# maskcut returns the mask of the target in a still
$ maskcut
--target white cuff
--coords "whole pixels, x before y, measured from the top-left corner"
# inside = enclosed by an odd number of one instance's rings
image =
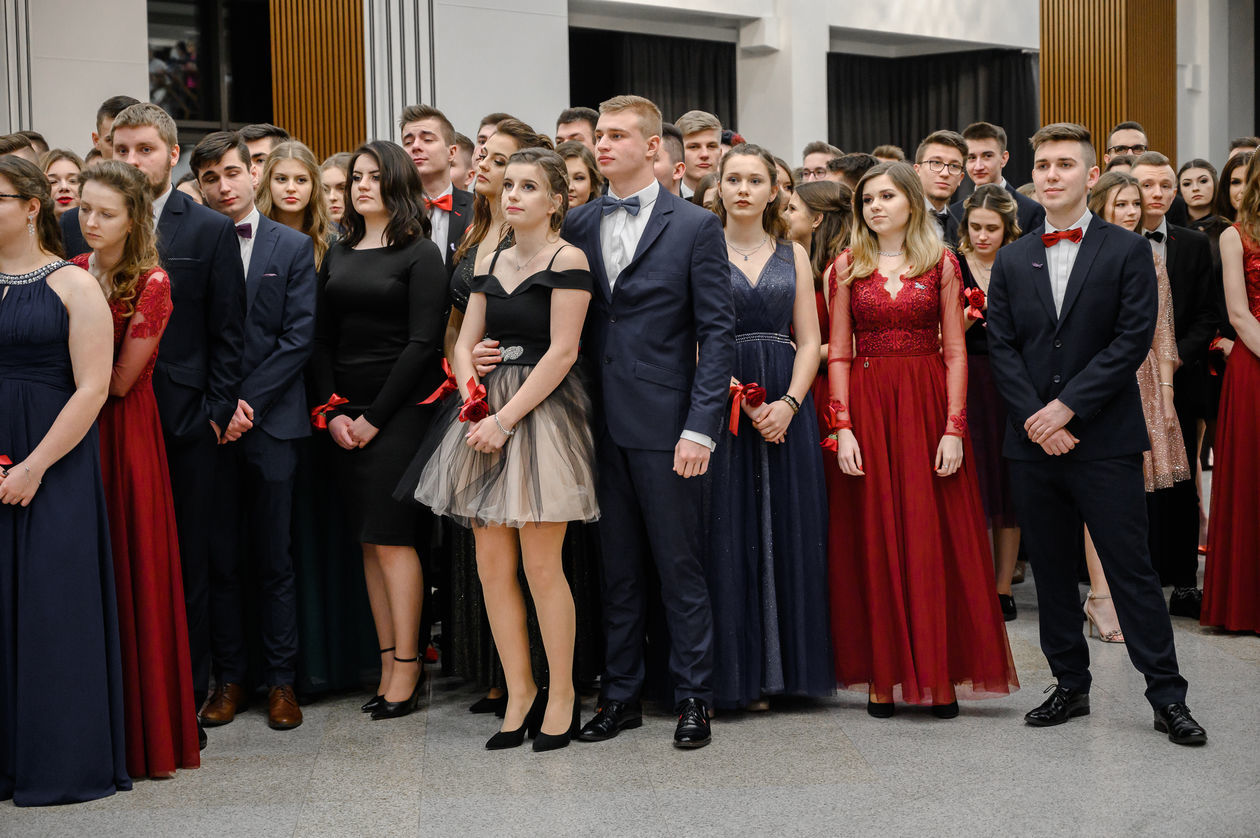
[[[707,446],[710,452],[714,451],[716,447],[716,443],[708,436],[700,433],[688,430],[683,430],[679,438]]]

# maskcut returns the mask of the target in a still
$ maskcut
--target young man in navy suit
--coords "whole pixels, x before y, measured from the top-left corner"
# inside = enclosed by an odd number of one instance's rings
[[[586,252],[596,283],[582,343],[592,389],[599,482],[601,557],[606,654],[601,700],[596,713],[578,735],[582,741],[602,741],[640,725],[650,562],[656,567],[670,639],[669,663],[678,717],[674,744],[689,749],[709,744],[713,662],[712,613],[701,560],[702,480],[722,429],[734,359],[734,307],[725,239],[717,216],[662,189],[653,172],[660,146],[661,116],[655,104],[639,96],[618,96],[601,104],[596,140],[598,166],[609,182],[608,194],[572,211],[566,218],[563,237]],[[481,375],[498,359],[498,351],[481,345],[475,354]]]
[[[208,206],[228,217],[236,230],[247,304],[244,349],[245,376],[238,389],[235,409],[218,451],[215,476],[218,518],[211,556],[211,635],[216,688],[200,714],[204,726],[228,724],[247,700],[244,685],[248,661],[244,631],[243,554],[256,569],[267,684],[269,725],[276,730],[300,726],[303,718],[293,689],[298,645],[296,588],[290,545],[291,505],[297,460],[297,440],[311,434],[304,396],[303,369],[313,349],[316,283],[312,240],[303,234],[261,215],[254,203],[257,170],[241,137],[233,131],[208,134],[195,148],[190,162]]]
[[[999,184],[1010,193],[1017,206],[1017,219],[1022,235],[1027,235],[1042,225],[1045,217],[1045,209],[1034,200],[1025,196],[1004,178],[1003,171],[1009,159],[1006,132],[999,126],[984,122],[976,122],[966,127],[962,133],[968,149],[964,165],[968,177],[975,188],[988,184]],[[957,228],[962,222],[965,201],[957,201],[949,207],[953,227]]]
[[[1042,649],[1057,680],[1049,699],[1024,717],[1031,726],[1052,726],[1089,713],[1089,651],[1082,629],[1076,558],[1082,524],[1088,526],[1105,569],[1130,658],[1147,679],[1146,695],[1154,710],[1154,726],[1177,744],[1203,744],[1207,736],[1184,705],[1187,686],[1178,669],[1171,624],[1148,548],[1142,452],[1150,447],[1135,373],[1151,347],[1157,313],[1156,280],[1149,245],[1140,237],[1092,215],[1086,208],[1087,192],[1099,175],[1088,130],[1078,124],[1060,123],[1043,127],[1033,136],[1035,193],[1047,211],[1044,227],[1000,250],[992,272],[988,310],[990,357],[998,387],[1011,411],[1003,451],[1010,461],[1013,495],[1037,581]]]
[[[229,220],[172,188],[170,174],[179,157],[176,126],[170,116],[157,105],[142,103],[125,108],[115,119],[111,133],[115,159],[135,166],[146,176],[153,194],[160,263],[170,277],[173,312],[161,342],[152,380],[163,428],[174,501],[186,601],[195,699],[200,703],[208,689],[210,665],[209,604],[209,542],[218,504],[212,480],[216,449],[234,414],[241,382],[245,291],[237,234]]]
[[[410,156],[420,176],[425,195],[425,202],[432,224],[432,238],[441,251],[449,273],[454,271],[454,254],[472,216],[473,194],[453,186],[451,175],[451,165],[458,151],[454,126],[441,111],[428,105],[419,104],[405,107],[400,118],[401,144]]]

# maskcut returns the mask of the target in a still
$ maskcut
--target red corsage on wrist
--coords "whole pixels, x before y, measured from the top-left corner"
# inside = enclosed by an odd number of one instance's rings
[[[730,387],[731,409],[729,420],[729,429],[732,434],[738,435],[740,409],[743,402],[754,408],[762,406],[765,402],[766,390],[755,382],[751,382],[747,384],[735,384]]]
[[[966,434],[967,426],[966,410],[965,408],[958,414],[951,414],[948,418],[948,423],[950,427],[945,433],[946,435],[962,437]]]
[[[336,407],[348,403],[348,399],[333,393],[327,402],[311,410],[311,422],[314,427],[318,429],[327,429],[327,418],[326,413]]]
[[[486,389],[484,385],[476,383],[471,377],[467,383],[469,394],[459,411],[458,418],[460,422],[478,422],[488,417],[490,413],[486,399]]]
[[[446,377],[442,384],[431,394],[417,405],[427,405],[441,400],[451,393],[457,392],[458,388],[451,368],[447,360],[443,358],[442,367]]]
[[[966,306],[964,313],[967,318],[974,321],[981,319],[984,315],[983,310],[986,300],[983,290],[977,287],[965,287],[963,290],[963,300]]]

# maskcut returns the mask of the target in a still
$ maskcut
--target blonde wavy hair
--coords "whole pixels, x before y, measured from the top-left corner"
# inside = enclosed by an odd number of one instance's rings
[[[310,236],[313,242],[315,267],[319,268],[329,247],[329,239],[334,230],[323,189],[320,164],[306,145],[298,141],[285,141],[276,145],[266,158],[260,180],[256,203],[259,212],[276,221],[280,221],[279,216],[280,212],[273,202],[271,188],[271,179],[276,166],[284,160],[296,160],[305,168],[311,186],[310,198],[303,212],[301,231]]]
[[[905,243],[907,266],[903,276],[909,278],[921,275],[932,269],[940,260],[944,251],[944,245],[926,214],[924,193],[917,173],[911,165],[899,161],[882,163],[871,168],[859,181],[853,195],[854,206],[850,242],[852,260],[846,283],[872,275],[878,268],[878,240],[867,224],[862,209],[862,199],[868,183],[875,178],[887,175],[897,190],[905,196],[909,204],[909,217],[906,228]]]
[[[137,286],[140,278],[160,264],[148,182],[138,169],[118,161],[110,160],[94,164],[81,171],[79,182],[80,194],[87,183],[95,181],[119,193],[124,199],[127,215],[132,227],[123,245],[122,255],[114,270],[107,299],[111,302],[118,301],[123,305],[124,316],[129,317],[135,313],[135,301],[138,294]]]

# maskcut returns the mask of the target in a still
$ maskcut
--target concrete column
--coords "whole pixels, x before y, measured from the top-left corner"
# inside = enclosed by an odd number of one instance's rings
[[[739,125],[744,136],[782,156],[793,166],[800,164],[800,150],[811,140],[827,139],[827,55],[830,43],[825,0],[776,0],[774,17],[761,18],[742,25],[736,65]]]

